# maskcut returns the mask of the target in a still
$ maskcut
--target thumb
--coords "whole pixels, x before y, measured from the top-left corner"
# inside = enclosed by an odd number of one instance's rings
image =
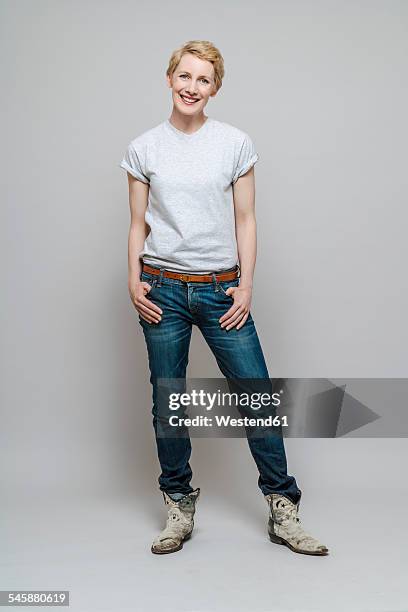
[[[143,285],[144,290],[146,290],[148,294],[149,293],[152,287],[146,282],[144,282]]]

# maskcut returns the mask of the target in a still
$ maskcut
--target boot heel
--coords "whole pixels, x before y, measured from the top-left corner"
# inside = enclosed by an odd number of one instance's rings
[[[273,542],[279,544],[284,544],[283,539],[278,536],[274,534],[269,533],[269,539]]]

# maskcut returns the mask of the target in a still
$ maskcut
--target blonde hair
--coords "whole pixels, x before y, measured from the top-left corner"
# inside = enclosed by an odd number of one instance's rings
[[[203,60],[207,60],[213,64],[214,72],[214,81],[215,93],[222,87],[222,80],[225,74],[224,67],[224,60],[219,50],[214,46],[212,42],[204,40],[194,40],[186,42],[182,47],[177,49],[172,53],[166,73],[167,77],[171,77],[176,69],[183,55],[187,53],[190,53]]]

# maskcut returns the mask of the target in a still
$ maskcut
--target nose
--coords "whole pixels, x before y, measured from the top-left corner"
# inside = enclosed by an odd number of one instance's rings
[[[186,92],[192,95],[195,95],[197,92],[197,85],[192,81],[186,90]]]

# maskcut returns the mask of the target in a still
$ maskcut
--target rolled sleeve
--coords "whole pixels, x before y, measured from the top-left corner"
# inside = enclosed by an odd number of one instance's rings
[[[253,143],[250,137],[245,133],[241,147],[235,169],[232,179],[233,184],[243,175],[259,160],[259,156],[256,151]]]
[[[120,167],[124,169],[137,179],[145,183],[149,184],[150,182],[148,177],[146,173],[144,157],[141,151],[137,151],[133,143],[130,143],[122,160],[119,165]]]

